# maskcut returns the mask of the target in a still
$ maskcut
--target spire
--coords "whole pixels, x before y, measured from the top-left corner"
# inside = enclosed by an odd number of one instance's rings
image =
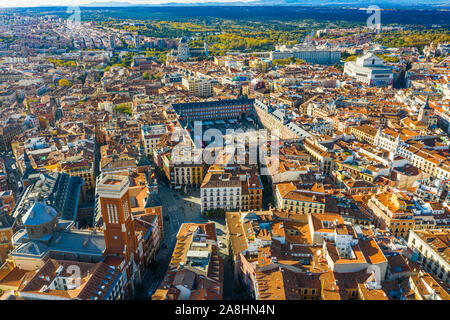
[[[26,150],[25,148],[24,151],[24,163],[26,167],[28,165],[31,164],[31,162]]]
[[[24,161],[25,169],[22,178],[22,182],[25,188],[26,182],[27,182],[30,175],[37,173],[37,170],[34,169],[31,163],[31,161],[26,151],[26,149],[24,149]]]
[[[430,96],[428,94],[426,102],[423,108],[424,109],[431,109],[429,105],[429,100]]]
[[[143,155],[145,155],[145,150],[144,145],[142,139],[140,139],[140,143],[139,154],[142,158]]]
[[[140,141],[139,155],[137,163],[137,167],[142,167],[147,168],[151,165],[150,161],[147,157],[145,153],[145,150],[142,139]],[[145,168],[144,170],[146,170]]]

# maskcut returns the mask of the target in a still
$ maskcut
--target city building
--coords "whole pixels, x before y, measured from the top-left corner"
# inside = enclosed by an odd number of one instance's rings
[[[432,229],[428,230],[413,230],[409,232],[408,245],[418,256],[417,261],[431,274],[441,280],[448,285],[450,284],[450,277],[449,234],[449,230]]]
[[[149,157],[153,156],[153,149],[155,149],[162,136],[166,134],[166,128],[165,124],[155,124],[153,125],[143,125],[141,129],[142,140],[144,147],[145,154],[148,158]]]
[[[373,53],[371,52],[363,56],[357,58],[356,61],[349,61],[345,63],[344,68],[344,74],[346,74],[353,78],[370,86],[374,86],[383,87],[387,86],[392,85],[393,81],[393,73],[390,67],[384,65],[384,61]]]
[[[14,219],[6,211],[2,210],[0,213],[0,266],[4,263],[8,257],[10,252],[12,249],[12,241],[13,233]]]
[[[407,239],[409,231],[414,229],[415,221],[413,217],[414,215],[413,210],[413,202],[411,198],[406,195],[399,193],[392,193],[385,192],[376,194],[371,197],[368,202],[368,207],[371,209],[375,216],[375,226],[377,226],[381,229],[387,229],[395,235]]]
[[[206,175],[200,188],[201,210],[203,212],[220,209],[227,211],[240,210],[248,211],[251,210],[261,210],[262,206],[262,192],[263,186],[259,175],[251,171],[245,171],[241,172],[237,169],[225,169],[221,166],[214,165],[210,167]]]
[[[305,61],[309,63],[331,65],[340,62],[341,52],[338,50],[327,48],[317,47],[309,45],[295,45],[291,47],[284,45],[277,45],[276,50],[270,52],[270,60],[279,59],[284,59],[292,57],[296,59],[300,59]]]
[[[211,82],[209,79],[196,77],[183,77],[182,80],[182,84],[184,88],[188,91],[189,96],[204,97],[209,97],[213,95],[213,92]]]
[[[113,175],[104,175],[97,185],[97,192],[99,196],[102,216],[106,255],[117,256],[124,258],[124,263],[121,264],[122,272],[126,273],[126,283],[124,284],[130,295],[134,290],[135,284],[141,281],[141,276],[144,258],[143,238],[141,233],[137,234],[135,228],[135,219],[131,212],[131,208],[129,192],[129,182],[127,176]]]
[[[176,236],[177,240],[171,260],[165,277],[162,283],[152,296],[152,300],[223,300],[223,282],[224,276],[223,263],[221,258],[218,254],[218,249],[216,231],[214,223],[210,222],[205,224],[187,223],[182,224]]]
[[[28,300],[120,300],[125,294],[124,280],[119,268],[105,262],[92,263],[62,260],[48,259],[35,275],[18,291],[17,295],[22,298]]]
[[[214,101],[197,102],[174,104],[172,106],[178,115],[180,120],[186,121],[203,120],[237,119],[242,117],[245,114],[250,114],[253,110],[253,106],[254,100],[250,99],[246,99],[229,99]]]
[[[21,224],[21,219],[24,215],[33,205],[37,201],[44,203],[56,209],[61,219],[76,223],[79,221],[78,212],[79,202],[82,197],[81,188],[83,184],[83,180],[77,176],[71,176],[66,173],[54,173],[42,174],[37,173],[29,175],[27,179],[29,185],[24,184],[25,188],[16,203],[11,215],[15,220],[17,224]]]

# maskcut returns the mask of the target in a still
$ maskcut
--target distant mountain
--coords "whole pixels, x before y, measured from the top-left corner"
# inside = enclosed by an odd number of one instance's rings
[[[337,7],[366,7],[372,5],[377,5],[382,8],[409,7],[416,7],[450,8],[450,4],[448,0],[417,0],[413,1],[409,0],[320,0],[261,0],[239,1],[225,2],[204,0],[204,2],[192,3],[172,2],[168,2],[156,4],[149,3],[147,4],[139,4],[122,1],[115,1],[103,2],[99,1],[90,3],[82,6],[83,7],[135,7],[139,6],[143,7],[166,6],[275,6],[279,5],[286,6],[303,6],[326,7],[332,6]]]

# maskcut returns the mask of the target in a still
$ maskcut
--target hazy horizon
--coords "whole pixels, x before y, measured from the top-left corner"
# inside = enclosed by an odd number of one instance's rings
[[[122,3],[126,6],[131,4],[132,5],[153,5],[175,3],[183,4],[196,3],[212,3],[217,4],[218,2],[226,4],[239,3],[245,2],[250,4],[258,2],[266,2],[259,0],[16,0],[12,1],[4,0],[0,0],[0,8],[30,7],[61,6],[79,6],[95,4],[101,5],[103,3],[107,6]],[[318,0],[316,5],[321,6],[332,3],[337,5],[342,4],[367,5],[368,3],[381,5],[387,3],[392,4],[398,2],[395,0],[382,0],[378,1],[370,0],[364,0],[360,1],[356,0],[330,0],[322,1]],[[399,0],[397,5],[402,6],[406,4],[411,6],[428,4],[432,5],[445,3],[447,1],[433,0],[422,0],[413,2],[409,4],[407,0]],[[284,4],[295,5],[309,5],[314,4],[314,0],[298,0],[297,3],[290,1]],[[284,0],[274,0],[273,4],[278,5],[283,4]],[[268,0],[267,5],[271,4]]]
[[[94,3],[119,3],[139,5],[158,4],[162,4],[174,2],[179,3],[196,3],[219,2],[212,0],[18,0],[14,1],[0,0],[0,7],[8,7],[12,8],[17,7],[28,7],[51,6],[77,6],[88,5]],[[254,2],[254,0],[220,0],[220,2],[228,3],[237,2]]]

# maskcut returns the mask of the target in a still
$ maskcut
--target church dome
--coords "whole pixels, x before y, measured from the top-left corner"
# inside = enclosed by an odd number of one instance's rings
[[[22,218],[22,221],[25,226],[37,226],[48,223],[57,217],[58,213],[55,209],[43,203],[39,202],[35,202]]]

